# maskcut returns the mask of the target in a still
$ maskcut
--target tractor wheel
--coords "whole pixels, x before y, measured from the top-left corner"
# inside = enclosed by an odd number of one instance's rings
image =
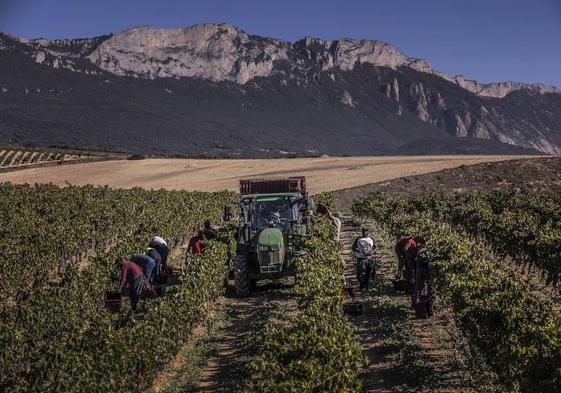
[[[235,258],[234,264],[235,269],[234,274],[235,287],[236,295],[241,298],[250,296],[251,289],[251,285],[249,277],[247,258],[244,256],[240,255]]]

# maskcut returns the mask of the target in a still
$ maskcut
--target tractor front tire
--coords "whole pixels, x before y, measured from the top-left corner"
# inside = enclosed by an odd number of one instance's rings
[[[240,255],[235,258],[234,264],[234,272],[235,290],[238,297],[242,298],[250,296],[251,290],[251,280],[249,279],[248,262],[245,256]]]

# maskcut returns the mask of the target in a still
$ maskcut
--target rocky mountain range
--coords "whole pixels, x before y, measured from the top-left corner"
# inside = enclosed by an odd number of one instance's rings
[[[505,82],[486,84],[434,70],[428,61],[409,57],[389,44],[372,40],[324,40],[309,37],[293,42],[251,35],[229,24],[203,24],[185,28],[163,29],[141,26],[115,34],[88,39],[52,40],[38,39],[30,40],[0,33],[0,143],[67,146],[152,153],[227,156],[414,154],[427,153],[506,153],[521,152],[561,154],[561,89],[540,84]]]

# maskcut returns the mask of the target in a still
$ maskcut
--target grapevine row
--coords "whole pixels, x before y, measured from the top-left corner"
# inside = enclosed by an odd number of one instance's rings
[[[355,340],[351,325],[343,314],[343,299],[341,295],[343,271],[339,254],[341,248],[334,239],[333,227],[326,219],[322,218],[314,222],[314,236],[308,240],[305,247],[306,255],[297,261],[299,275],[294,290],[299,306],[298,315],[287,324],[267,326],[264,347],[261,356],[253,362],[257,383],[261,391],[272,392],[360,392],[362,383],[358,376],[366,362],[360,346]]]
[[[0,152],[0,168],[7,167],[11,167],[35,164],[52,162],[71,161],[79,160],[86,156],[82,156],[82,154],[71,154],[52,151],[48,151],[9,149],[2,149]]]
[[[0,188],[0,248],[3,258],[0,270],[3,285],[0,289],[0,300],[3,304],[8,300],[18,303],[34,290],[59,281],[68,267],[83,267],[82,256],[102,254],[110,248],[119,247],[123,248],[132,241],[144,240],[156,233],[171,241],[179,241],[178,235],[190,234],[192,228],[209,216],[218,217],[223,203],[233,197],[231,193],[216,194],[210,199],[206,193],[191,193],[168,191],[148,191],[137,188],[130,190],[113,190],[106,187],[72,187],[60,188],[50,185],[16,185],[2,184]]]
[[[526,265],[539,267],[546,279],[546,283],[555,285],[561,281],[561,198],[557,193],[545,192],[539,194],[509,191],[493,191],[491,192],[469,193],[450,196],[443,193],[420,194],[404,199],[404,205],[409,213],[427,212],[438,220],[443,220],[463,229],[473,236],[483,236],[497,254],[504,256],[508,255],[515,261]]]
[[[113,345],[124,345],[124,337],[138,335],[131,328],[145,329],[150,332],[158,331],[161,324],[173,317],[180,323],[185,315],[177,315],[176,305],[169,309],[178,296],[205,296],[209,285],[216,286],[224,277],[224,249],[218,248],[215,254],[209,250],[204,257],[210,259],[202,263],[200,274],[205,274],[194,286],[190,280],[197,272],[197,265],[187,267],[189,276],[183,279],[192,286],[178,288],[180,295],[172,291],[162,299],[148,305],[161,305],[166,313],[162,320],[145,318],[141,325],[124,314],[116,321],[100,311],[102,307],[102,293],[114,285],[119,272],[113,261],[116,256],[126,256],[143,250],[150,236],[157,233],[168,239],[173,247],[193,231],[193,227],[206,218],[219,217],[221,206],[233,196],[229,193],[211,194],[161,191],[151,192],[138,189],[117,191],[90,187],[57,189],[51,186],[32,187],[3,185],[1,197],[16,203],[17,210],[3,222],[16,229],[18,221],[25,225],[24,212],[30,213],[34,227],[28,229],[44,236],[31,244],[18,241],[17,236],[4,238],[4,247],[15,251],[10,257],[24,251],[38,258],[44,253],[53,257],[53,261],[28,259],[25,266],[2,263],[2,271],[16,282],[27,278],[20,268],[27,268],[39,273],[44,268],[41,263],[51,263],[47,267],[64,267],[54,279],[35,281],[33,285],[16,291],[17,296],[5,296],[0,307],[0,339],[2,343],[0,387],[8,391],[77,391],[73,381],[95,384],[97,369],[118,368],[123,365],[122,360],[133,356],[129,348],[121,354],[113,351]],[[89,241],[93,234],[97,243],[103,245],[85,268],[81,268],[77,260],[64,261],[64,255],[48,250],[49,240],[57,239],[55,235],[68,239],[81,237]],[[111,377],[107,384],[121,387],[131,383],[131,377],[107,370],[103,374]],[[199,314],[202,302],[187,303],[180,309],[194,321]],[[137,375],[149,375],[159,363],[136,365]],[[171,343],[176,339],[176,327],[158,333]],[[56,203],[57,197],[62,197],[67,206],[81,205],[81,210],[73,214],[64,210],[65,203]],[[160,354],[160,349],[148,346],[150,350]],[[57,232],[58,228],[63,229],[67,225],[67,233]],[[60,226],[48,226],[58,220]],[[114,365],[111,356],[119,356]],[[220,272],[220,278],[210,268]],[[154,312],[150,306],[147,316]],[[75,368],[84,363],[84,369]],[[116,343],[113,338],[122,336]],[[115,217],[113,221],[104,220]]]
[[[561,392],[561,318],[550,305],[532,294],[529,287],[512,274],[506,276],[500,273],[488,259],[484,248],[474,241],[467,239],[454,230],[445,220],[437,220],[434,215],[410,210],[409,200],[391,200],[386,194],[374,193],[354,201],[353,211],[356,215],[372,217],[384,225],[390,233],[397,237],[406,233],[413,233],[423,236],[427,241],[427,248],[432,267],[431,272],[437,292],[452,309],[457,324],[468,339],[472,349],[483,356],[509,390],[520,390],[524,392]]]

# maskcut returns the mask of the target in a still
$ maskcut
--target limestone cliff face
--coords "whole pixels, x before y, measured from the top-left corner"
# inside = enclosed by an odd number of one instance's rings
[[[460,138],[468,137],[489,140],[498,140],[504,143],[531,148],[550,154],[557,155],[561,154],[561,148],[547,136],[546,132],[552,130],[528,121],[514,121],[506,114],[501,106],[496,107],[489,103],[490,111],[484,104],[472,102],[467,99],[457,102],[447,102],[447,98],[433,87],[425,85],[418,81],[410,83],[406,99],[409,110],[422,120],[438,127],[443,127],[450,133]],[[392,90],[388,82],[386,90],[386,96]],[[527,94],[542,94],[536,91],[531,91]]]
[[[556,99],[561,93],[559,88],[542,85],[512,82],[482,83],[434,70],[428,61],[407,56],[388,43],[374,40],[356,40],[352,39],[326,40],[310,37],[293,42],[251,35],[229,24],[201,24],[184,28],[163,29],[140,26],[111,35],[87,39],[61,40],[29,40],[0,34],[0,57],[2,51],[16,51],[44,67],[49,67],[57,72],[68,71],[97,76],[122,76],[153,80],[171,80],[187,78],[211,82],[225,82],[244,92],[251,87],[257,86],[265,95],[277,93],[277,88],[317,89],[317,108],[327,104],[332,99],[348,113],[368,118],[377,116],[376,109],[367,102],[383,100],[383,107],[391,109],[391,116],[398,116],[404,123],[409,115],[459,138],[471,138],[497,141],[553,154],[561,154],[561,138],[557,120],[561,115]],[[523,118],[517,114],[526,102],[541,102],[542,97],[545,103],[543,108],[536,107]],[[522,100],[522,104],[510,98],[519,94],[528,94]],[[21,86],[27,94],[36,90],[35,86]],[[0,85],[0,94],[6,94],[8,88]],[[360,75],[361,83],[356,83],[356,75]],[[553,104],[549,105],[549,96],[553,97]],[[513,111],[509,105],[518,108]]]
[[[554,87],[541,84],[527,84],[509,81],[493,83],[480,83],[474,80],[467,80],[461,75],[451,75],[437,71],[434,74],[454,83],[463,88],[471,92],[481,96],[499,98],[503,98],[511,92],[521,90],[527,90],[538,94],[555,93],[561,93],[561,89]]]
[[[374,40],[324,40],[309,37],[294,43],[274,39],[251,36],[229,24],[202,24],[186,28],[168,29],[157,29],[147,26],[133,28],[116,34],[97,47],[88,57],[98,67],[118,75],[129,75],[147,78],[170,77],[193,77],[211,80],[215,82],[227,80],[243,84],[257,77],[266,77],[271,75],[279,61],[288,60],[295,68],[319,67],[324,71],[335,68],[345,71],[352,71],[357,64],[368,64],[396,69],[402,66],[441,77],[475,94],[488,97],[502,98],[513,91],[525,89],[538,93],[561,93],[560,89],[539,84],[528,84],[513,82],[504,82],[484,84],[466,79],[461,75],[451,75],[434,70],[428,61],[409,57],[388,43]]]
[[[19,42],[27,45],[29,54],[38,62],[55,67],[65,67],[75,71],[84,71],[76,63],[76,59],[86,59],[99,68],[117,75],[152,79],[170,77],[191,77],[209,80],[214,82],[229,81],[244,84],[258,77],[268,77],[277,71],[279,65],[288,62],[293,69],[306,70],[312,69],[352,71],[356,65],[367,64],[395,69],[399,67],[408,67],[417,71],[436,75],[480,96],[502,98],[511,92],[523,89],[541,94],[550,93],[561,93],[561,89],[540,84],[528,84],[513,82],[504,82],[483,84],[476,81],[434,70],[428,61],[409,57],[388,43],[374,40],[356,40],[352,39],[326,40],[308,37],[294,43],[281,40],[251,35],[229,24],[200,24],[189,27],[161,29],[144,26],[135,27],[112,35],[89,39],[67,40],[29,40],[17,38]],[[0,50],[4,47],[0,41]]]
[[[119,75],[128,75],[146,78],[179,77],[191,77],[205,79],[216,82],[228,80],[243,84],[257,77],[265,77],[270,75],[275,61],[287,59],[288,44],[282,41],[257,37],[251,37],[246,33],[228,24],[203,24],[187,28],[167,29],[157,29],[147,26],[143,26],[124,31],[113,36],[98,46],[88,57],[95,65],[109,72]]]

